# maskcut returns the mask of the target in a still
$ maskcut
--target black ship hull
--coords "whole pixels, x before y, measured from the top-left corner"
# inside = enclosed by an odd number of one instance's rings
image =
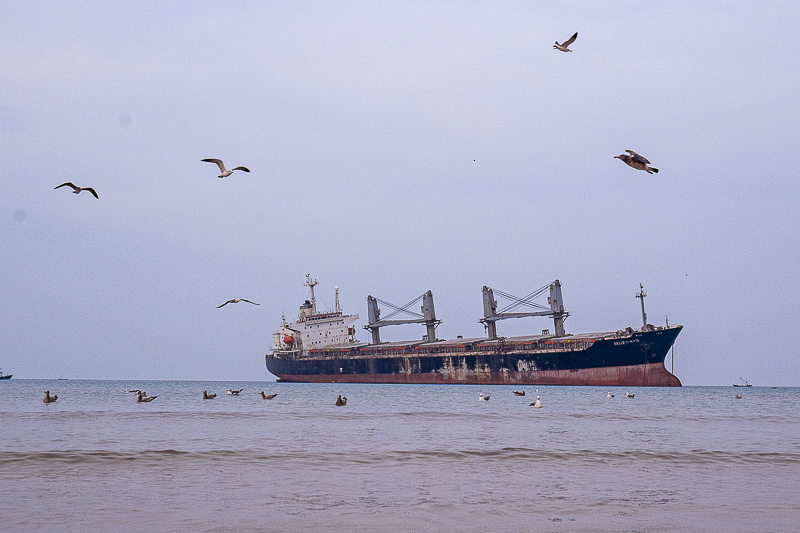
[[[625,336],[598,339],[583,347],[576,343],[570,346],[568,338],[552,348],[520,350],[508,345],[498,344],[490,348],[472,347],[461,353],[437,353],[433,348],[417,347],[401,355],[362,355],[363,349],[349,352],[331,351],[309,357],[295,358],[278,354],[266,355],[266,368],[281,381],[298,382],[433,384],[488,384],[616,386],[681,386],[680,380],[666,369],[664,361],[682,326],[649,331],[637,332]]]

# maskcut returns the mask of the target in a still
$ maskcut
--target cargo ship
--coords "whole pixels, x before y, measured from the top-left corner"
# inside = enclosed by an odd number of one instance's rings
[[[431,290],[402,307],[368,296],[367,301],[368,324],[363,327],[371,332],[371,342],[358,341],[353,323],[360,318],[358,314],[343,314],[339,304],[339,288],[335,287],[335,307],[333,311],[317,312],[314,288],[318,282],[307,275],[306,283],[312,295],[302,304],[296,321],[287,323],[286,316],[273,336],[273,352],[266,355],[266,368],[282,382],[440,384],[619,386],[681,386],[680,380],[665,367],[665,359],[683,326],[655,326],[647,322],[644,303],[645,293],[642,285],[636,297],[641,299],[643,325],[639,328],[628,327],[610,332],[567,334],[563,324],[569,314],[563,307],[561,284],[558,279],[523,297],[518,297],[483,286],[484,317],[479,320],[485,327],[486,337],[443,340],[436,337],[436,327],[442,322],[436,318]],[[498,321],[507,319],[546,315],[554,320],[554,330],[544,329],[541,334],[505,337],[497,334]],[[418,340],[381,342],[380,329],[398,324],[423,324],[427,332]],[[511,304],[499,310],[494,292],[510,300]],[[394,311],[382,319],[380,305],[392,307]],[[535,302],[549,290],[548,306]],[[411,311],[412,306],[421,301],[421,314]],[[392,319],[403,312],[412,318]],[[518,312],[519,307],[532,310]]]

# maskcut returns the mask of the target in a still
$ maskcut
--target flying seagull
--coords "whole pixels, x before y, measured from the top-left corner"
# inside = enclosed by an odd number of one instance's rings
[[[90,187],[79,187],[70,182],[67,182],[53,188],[57,189],[61,187],[68,186],[73,189],[74,194],[78,194],[82,191],[88,191],[98,199],[100,198],[94,189]]]
[[[245,302],[250,303],[256,305],[261,305],[259,304],[246,299],[240,298],[236,298],[227,301],[216,308],[220,308],[230,303],[234,303],[235,304],[241,302]]]
[[[660,172],[657,168],[647,166],[651,163],[646,158],[631,150],[624,150],[631,155],[627,155],[623,154],[613,157],[621,160],[631,167],[640,170],[644,170],[650,174]]]
[[[226,169],[222,160],[214,158],[210,158],[206,159],[202,159],[203,162],[208,162],[217,164],[219,168],[221,173],[218,177],[223,178],[230,176],[234,171],[239,170],[244,171],[249,173],[250,171],[247,167],[241,166],[236,167],[231,170]]]
[[[556,40],[554,47],[555,48],[563,52],[573,52],[568,47],[577,39],[578,34],[577,32],[571,37],[560,45]]]

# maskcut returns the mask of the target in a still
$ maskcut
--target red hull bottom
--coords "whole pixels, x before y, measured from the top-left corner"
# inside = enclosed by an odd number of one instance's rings
[[[441,373],[354,374],[316,375],[280,375],[278,381],[285,382],[337,383],[421,384],[470,384],[493,385],[550,385],[573,386],[633,386],[682,387],[680,380],[666,369],[663,363],[649,364],[570,370],[537,371],[525,372],[496,372],[462,375],[463,379],[456,379]]]

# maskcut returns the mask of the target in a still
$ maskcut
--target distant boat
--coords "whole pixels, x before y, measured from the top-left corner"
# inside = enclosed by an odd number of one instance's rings
[[[12,378],[12,375],[10,374],[4,374],[1,369],[0,372],[0,380],[7,380]]]
[[[748,382],[742,378],[740,376],[740,380],[743,382],[740,384],[733,384],[734,387],[752,387],[752,385]]]

